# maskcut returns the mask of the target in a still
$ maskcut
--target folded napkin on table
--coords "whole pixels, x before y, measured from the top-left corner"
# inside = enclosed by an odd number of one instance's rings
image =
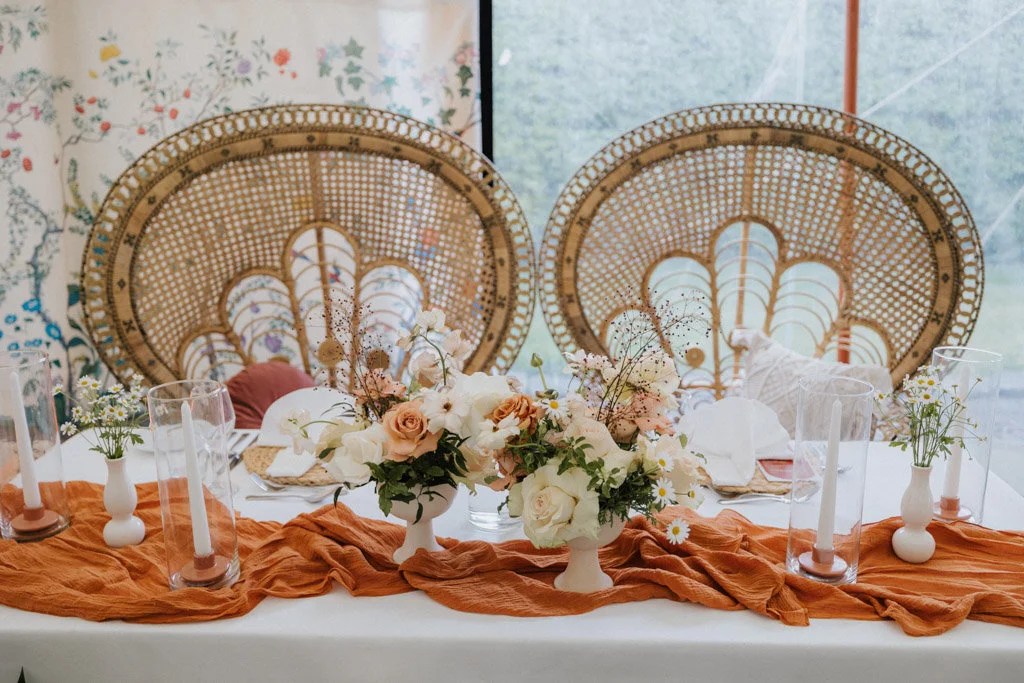
[[[681,431],[689,438],[688,446],[706,457],[704,468],[716,486],[742,486],[749,483],[754,474],[757,457],[785,457],[789,436],[772,410],[759,401],[736,397],[729,397],[685,415],[680,424]]]
[[[309,451],[298,453],[291,447],[287,447],[278,452],[273,461],[266,469],[266,475],[272,477],[299,477],[303,475],[313,467],[317,460],[316,455]]]

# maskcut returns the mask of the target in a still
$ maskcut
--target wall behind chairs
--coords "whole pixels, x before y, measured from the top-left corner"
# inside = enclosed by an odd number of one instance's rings
[[[0,23],[0,350],[47,349],[67,381],[85,373],[106,375],[80,323],[78,281],[85,240],[108,188],[126,167],[159,140],[199,120],[239,109],[285,103],[361,104],[396,111],[440,127],[478,148],[481,140],[477,0],[228,1],[224,0],[21,0],[4,3]]]

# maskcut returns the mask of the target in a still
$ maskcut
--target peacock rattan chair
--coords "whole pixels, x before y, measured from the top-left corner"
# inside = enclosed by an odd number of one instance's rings
[[[507,369],[523,343],[533,308],[532,245],[523,214],[514,196],[486,159],[457,138],[399,114],[358,107],[299,104],[244,111],[204,120],[167,138],[134,163],[112,186],[90,235],[83,260],[82,287],[86,323],[102,359],[122,380],[134,370],[155,383],[190,377],[224,377],[255,361],[283,355],[330,386],[349,387],[352,366],[364,345],[353,343],[360,329],[387,348],[419,308],[441,308],[474,346],[466,370]],[[372,358],[369,364],[402,373],[409,356],[396,348],[389,356]]]
[[[554,338],[563,350],[615,351],[617,321],[638,319],[661,338],[661,345],[677,358],[686,387],[722,396],[741,381],[740,349],[732,345],[732,329],[759,329],[796,351],[888,367],[895,382],[928,361],[935,345],[966,343],[975,323],[983,289],[982,245],[967,207],[946,175],[914,146],[877,126],[830,109],[788,104],[737,104],[714,106],[679,112],[643,125],[607,145],[575,174],[556,202],[543,239],[539,270],[543,312]],[[677,319],[680,304],[709,323],[705,335],[669,335],[662,329],[664,317]]]

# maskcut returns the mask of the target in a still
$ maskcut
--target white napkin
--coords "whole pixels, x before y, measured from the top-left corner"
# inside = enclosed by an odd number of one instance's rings
[[[313,467],[317,459],[315,454],[311,452],[296,453],[292,447],[287,447],[278,452],[274,460],[266,469],[266,475],[273,477],[300,477]]]
[[[715,486],[742,486],[749,483],[754,474],[757,456],[779,457],[787,451],[789,436],[772,410],[759,401],[736,397],[729,397],[715,403],[708,404],[681,419],[680,428],[689,438],[688,447],[704,455],[706,460],[703,466]]]

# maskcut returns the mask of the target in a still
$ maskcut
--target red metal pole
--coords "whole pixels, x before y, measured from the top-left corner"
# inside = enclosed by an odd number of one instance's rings
[[[845,35],[845,52],[843,98],[843,109],[847,113],[856,115],[857,110],[857,76],[858,54],[859,0],[847,0]],[[850,338],[849,328],[842,328],[839,332],[837,358],[838,362],[849,363],[850,359],[850,352],[849,348]],[[841,309],[845,297],[840,284],[839,299]],[[850,184],[850,192],[856,191],[854,187]]]
[[[845,43],[845,57],[843,103],[844,111],[851,114],[857,114],[857,77],[858,55],[859,2],[860,0],[847,0]]]

